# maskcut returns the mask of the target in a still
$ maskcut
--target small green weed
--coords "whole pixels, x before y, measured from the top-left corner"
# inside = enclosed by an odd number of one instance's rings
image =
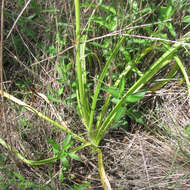
[[[78,185],[74,184],[73,186],[73,190],[87,190],[90,184],[90,182],[88,182]]]
[[[59,144],[57,143],[53,140],[49,138],[47,139],[48,143],[52,146],[54,154],[58,159],[60,159],[62,166],[59,172],[59,178],[62,183],[64,180],[64,172],[70,167],[69,160],[67,159],[71,158],[78,161],[81,161],[80,157],[75,154],[76,153],[70,152],[69,153],[69,148],[71,148],[72,147],[74,142],[71,139],[72,136],[71,135],[67,135],[62,143]]]
[[[13,165],[9,166],[10,165],[6,165],[6,161],[7,157],[4,153],[1,153],[0,156],[0,174],[1,172],[0,179],[0,184],[1,190],[5,190],[13,188],[16,189],[29,189],[31,188],[35,190],[39,189],[43,190],[47,189],[48,190],[53,190],[47,185],[39,184],[26,179],[23,175],[17,172],[16,167],[17,167],[16,164],[13,168]]]

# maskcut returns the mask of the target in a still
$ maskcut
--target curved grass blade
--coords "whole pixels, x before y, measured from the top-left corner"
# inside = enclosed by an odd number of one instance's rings
[[[145,56],[151,51],[158,46],[160,46],[161,43],[157,42],[155,43],[149,47],[144,50],[138,57],[134,59],[135,63],[132,63],[132,60],[128,61],[130,62],[126,64],[125,68],[121,74],[120,73],[119,77],[115,83],[113,87],[116,88],[117,88],[123,77],[127,75],[130,70],[132,69],[132,65],[137,63]],[[96,125],[96,129],[99,129],[101,127],[103,120],[104,117],[107,111],[108,106],[110,101],[111,95],[112,94],[108,94],[104,104],[98,118]]]
[[[14,148],[9,145],[1,138],[0,139],[0,144],[2,145],[10,151],[12,152],[20,159],[25,163],[31,165],[40,165],[49,163],[55,161],[59,159],[59,156],[56,156],[49,158],[37,161],[33,160],[29,160],[24,157]],[[71,150],[71,151],[68,152],[73,153],[87,146],[89,146],[92,144],[88,143],[84,143],[84,144]]]
[[[176,43],[153,64],[145,73],[126,93],[117,104],[114,108],[108,115],[102,125],[99,129],[97,133],[96,139],[96,143],[100,144],[99,143],[100,141],[103,137],[109,128],[113,120],[116,113],[124,101],[126,97],[136,92],[144,86],[157,72],[169,63],[172,57],[180,46],[182,45],[178,43]],[[187,37],[186,40],[188,39]]]
[[[120,41],[119,41],[114,49],[112,54],[110,56],[104,67],[104,68],[98,80],[97,86],[93,97],[93,100],[91,108],[90,119],[89,124],[90,138],[91,136],[93,140],[94,133],[93,129],[91,128],[93,128],[93,124],[94,114],[96,106],[97,100],[100,90],[102,83],[103,80],[113,59],[119,50],[119,49],[125,38],[126,37],[122,37]]]
[[[190,105],[190,83],[189,78],[184,66],[183,65],[180,59],[178,59],[180,58],[176,56],[173,58],[177,61],[176,62],[178,65],[181,71],[184,76],[185,81],[186,81],[188,93],[189,93],[189,107]]]
[[[156,84],[149,89],[149,91],[155,91],[160,89],[165,85],[166,85],[168,81],[169,81],[176,75],[178,70],[179,70],[179,67],[177,63],[175,62],[172,67],[167,74],[167,76],[166,74],[164,78],[167,79]]]

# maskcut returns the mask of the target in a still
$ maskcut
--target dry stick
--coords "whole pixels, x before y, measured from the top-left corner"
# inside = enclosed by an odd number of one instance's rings
[[[155,41],[163,41],[168,42],[174,44],[176,43],[190,47],[190,43],[181,42],[172,40],[168,40],[163,38],[144,36],[132,34],[128,34],[124,33],[123,32],[127,30],[131,30],[133,29],[145,27],[153,25],[157,25],[158,24],[162,22],[155,22],[155,23],[144,24],[142,25],[126,27],[123,29],[118,30],[104,35],[102,36],[98,36],[90,39],[86,41],[85,42],[85,43],[98,40],[101,39],[113,36],[117,36],[117,35],[121,36],[121,35],[130,37],[134,38],[149,39]],[[32,63],[31,66],[33,66],[39,64],[43,62],[54,58],[58,56],[75,47],[75,45],[73,45],[65,49],[50,57],[43,59],[43,60]],[[167,19],[169,20],[161,21],[163,22],[161,23],[171,21],[171,19]]]
[[[31,0],[27,0],[29,1],[27,2],[18,16],[13,25],[6,38],[7,39],[8,39],[14,28],[19,19],[23,13],[25,9],[26,9],[29,4]]]
[[[1,103],[0,116],[0,120],[3,121],[4,125],[5,125],[5,129],[9,130],[8,129],[6,125],[6,118],[5,114],[4,101],[3,83],[3,38],[4,34],[3,36],[4,28],[4,2],[6,1],[2,0],[1,9],[1,22],[0,37],[1,35],[0,40],[0,90],[1,94],[0,92],[2,102]]]
[[[2,91],[2,95],[1,97],[2,103],[0,111],[0,117],[1,117],[5,120],[3,121],[7,120],[5,118],[4,110],[3,95],[3,32],[4,16],[4,0],[2,0],[1,9],[1,25],[0,36],[1,34],[0,43],[0,90]],[[5,124],[6,126],[6,123]]]
[[[143,151],[142,142],[140,141],[142,141],[140,136],[138,134],[138,138],[140,146],[141,153],[144,164],[144,167],[147,179],[149,187],[150,188],[151,187],[150,182],[149,174],[146,162],[146,159]]]
[[[5,49],[7,51],[9,56],[11,57],[20,64],[20,66],[24,67],[24,69],[25,69],[34,76],[37,77],[39,76],[27,66],[14,54],[13,55],[13,51],[12,53],[8,48],[4,47],[4,51]]]
[[[1,29],[0,34],[1,32],[0,47],[0,88],[3,93],[3,29],[4,17],[4,13],[3,15],[4,11],[3,12],[4,8],[4,0],[2,0],[1,11],[2,9],[1,14]],[[2,97],[2,102],[3,100],[3,95]]]

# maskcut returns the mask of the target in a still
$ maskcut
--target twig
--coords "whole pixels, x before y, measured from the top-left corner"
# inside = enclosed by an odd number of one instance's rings
[[[8,39],[14,28],[19,19],[23,13],[24,11],[27,7],[31,0],[27,0],[29,1],[27,2],[18,16],[10,30],[6,38],[7,39]]]
[[[0,34],[1,32],[0,45],[0,88],[2,92],[3,90],[3,85],[2,87],[3,83],[3,32],[4,16],[4,0],[2,0],[1,9],[1,29]],[[3,97],[2,95],[2,99],[3,101]]]

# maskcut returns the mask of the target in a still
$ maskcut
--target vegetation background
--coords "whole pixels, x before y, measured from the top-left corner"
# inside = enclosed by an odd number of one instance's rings
[[[85,59],[87,82],[85,87],[88,91],[88,96],[90,104],[101,73],[113,52],[121,36],[126,36],[117,54],[112,60],[109,68],[106,73],[98,98],[95,115],[97,119],[106,98],[110,93],[111,99],[105,115],[111,111],[127,90],[131,88],[136,81],[145,74],[152,64],[158,60],[176,43],[181,45],[167,61],[167,65],[145,84],[139,92],[127,97],[126,102],[119,110],[109,131],[98,147],[102,148],[105,169],[113,189],[190,189],[190,152],[189,148],[190,142],[190,89],[188,79],[190,72],[190,64],[189,41],[181,41],[184,36],[190,33],[190,0],[170,0],[166,1],[158,0],[132,0],[122,1],[80,0],[81,38],[87,37],[85,53],[81,59]],[[75,64],[76,60],[75,11],[75,5],[73,0],[57,0],[53,1],[29,0],[4,0],[4,12],[1,4],[1,14],[4,13],[3,31],[1,26],[2,51],[1,60],[3,60],[1,78],[2,87],[5,91],[26,103],[61,124],[65,122],[70,129],[81,136],[85,136],[86,132],[77,101],[77,84]],[[26,108],[2,97],[0,104],[1,112],[0,124],[1,128],[0,137],[28,159],[33,160],[42,160],[58,154],[62,149],[61,159],[51,163],[38,166],[30,166],[19,160],[12,151],[8,150],[4,146],[0,146],[0,185],[1,189],[89,189],[103,189],[99,178],[95,153],[87,147],[74,154],[70,154],[69,149],[79,146],[78,142],[59,129],[54,128],[52,124],[39,118],[35,113],[28,112]],[[117,87],[113,86],[118,79],[121,79]]]

